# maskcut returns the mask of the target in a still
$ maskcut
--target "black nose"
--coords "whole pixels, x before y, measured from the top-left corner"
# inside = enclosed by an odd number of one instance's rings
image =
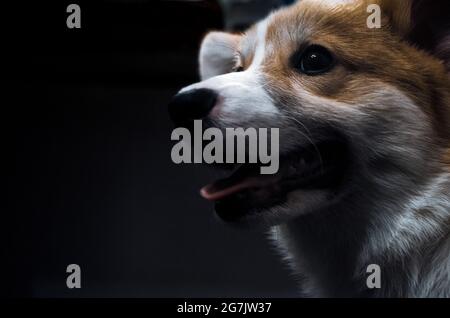
[[[169,113],[172,119],[177,126],[185,126],[196,119],[201,119],[207,116],[215,105],[217,100],[217,93],[210,89],[196,89],[186,92],[180,93],[174,96],[169,105]]]

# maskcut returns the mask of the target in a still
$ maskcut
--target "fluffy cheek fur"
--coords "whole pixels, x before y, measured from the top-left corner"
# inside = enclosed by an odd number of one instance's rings
[[[349,199],[369,202],[383,197],[384,202],[398,202],[399,198],[413,195],[409,191],[429,182],[424,176],[432,177],[438,158],[438,147],[433,140],[433,130],[423,111],[412,100],[395,88],[383,83],[376,82],[367,88],[367,93],[352,102],[341,102],[312,94],[299,84],[292,84],[289,93],[281,87],[273,85],[269,93],[282,112],[284,117],[288,119],[284,130],[290,132],[281,142],[281,148],[286,149],[297,149],[309,142],[315,142],[328,136],[323,133],[330,129],[342,136],[348,145],[350,154],[350,166],[341,187],[337,189],[311,191],[299,190],[290,193],[286,203],[265,213],[265,222],[271,224],[284,222],[301,215],[309,214],[341,204],[347,204]],[[372,193],[372,198],[367,198],[366,193]]]

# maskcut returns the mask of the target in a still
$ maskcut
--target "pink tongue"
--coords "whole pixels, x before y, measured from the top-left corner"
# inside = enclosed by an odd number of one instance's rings
[[[235,173],[229,178],[220,180],[216,182],[203,187],[200,191],[201,196],[206,199],[212,201],[220,200],[231,195],[250,188],[258,188],[266,186],[274,183],[278,181],[279,176],[273,175],[265,175],[251,176],[245,175],[245,171],[242,170]]]
[[[245,179],[237,183],[232,184],[226,187],[220,187],[215,183],[207,185],[208,186],[203,187],[200,191],[201,196],[207,200],[214,201],[220,200],[233,194],[249,188],[254,187],[260,184],[256,178],[248,178],[250,179]]]

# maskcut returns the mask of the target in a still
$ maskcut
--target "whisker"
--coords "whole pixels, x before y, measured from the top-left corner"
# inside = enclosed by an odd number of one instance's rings
[[[324,169],[323,158],[320,152],[320,150],[317,146],[315,142],[313,140],[311,136],[310,138],[311,133],[310,131],[304,124],[294,117],[287,115],[284,116],[289,119],[294,121],[303,127],[306,131],[306,133],[305,133],[300,130],[295,130],[308,140],[313,147],[319,158],[321,170],[322,173],[324,173]]]

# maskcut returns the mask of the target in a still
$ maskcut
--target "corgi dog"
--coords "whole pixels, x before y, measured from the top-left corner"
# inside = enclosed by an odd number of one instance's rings
[[[169,111],[176,124],[182,126],[198,118],[207,126],[223,129],[230,127],[279,127],[279,144],[280,168],[275,175],[261,175],[247,164],[236,166],[230,176],[206,186],[200,193],[204,198],[214,201],[216,214],[231,225],[265,226],[298,280],[299,295],[306,297],[450,297],[450,19],[449,0],[301,0],[290,6],[279,9],[241,34],[233,34],[215,31],[207,34],[202,43],[199,55],[201,82],[183,88],[170,102]],[[379,286],[369,286],[367,269],[374,264],[380,266]],[[369,27],[367,21],[374,4],[380,9],[380,27]]]

